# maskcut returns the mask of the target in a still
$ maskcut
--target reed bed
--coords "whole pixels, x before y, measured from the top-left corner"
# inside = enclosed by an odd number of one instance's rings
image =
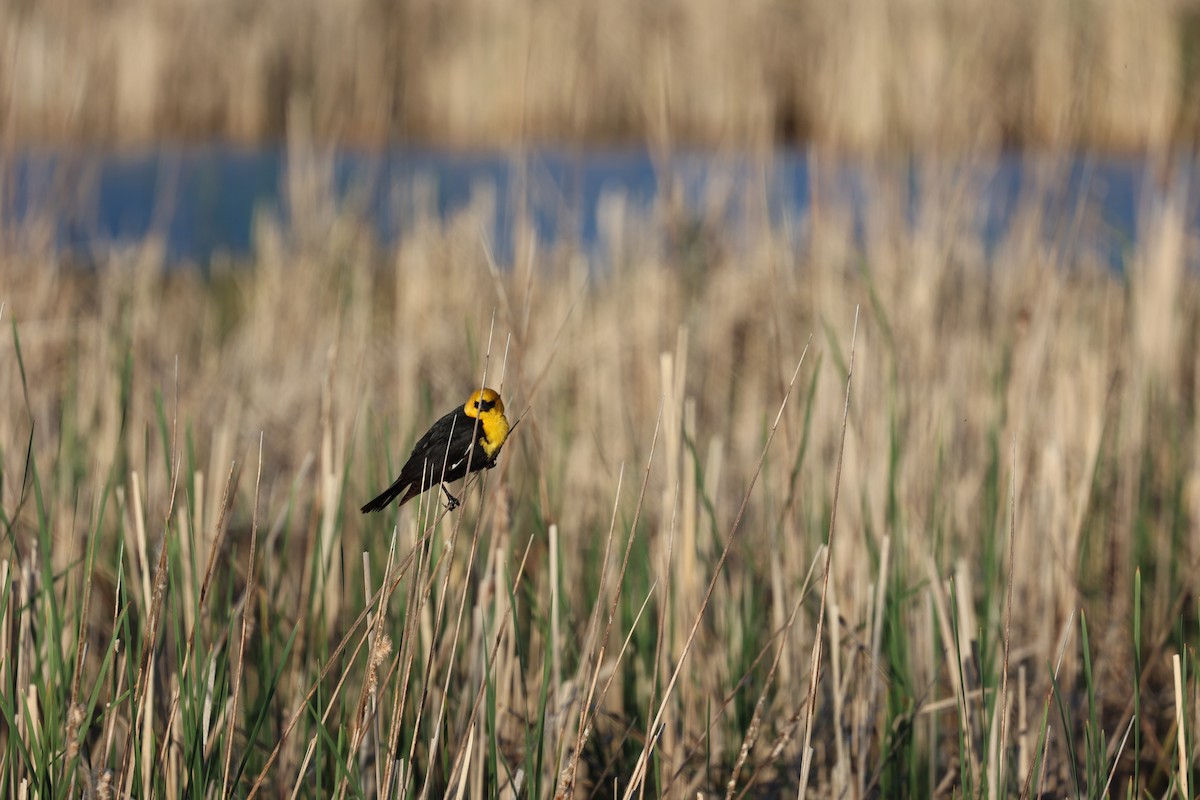
[[[490,147],[546,141],[764,147],[780,141],[871,153],[909,148],[964,152],[1018,145],[1164,151],[1200,142],[1200,7],[1195,0],[1018,0],[1001,4],[979,0],[855,0],[851,2],[680,0],[648,4],[634,0],[496,3],[491,0],[388,4],[370,0],[268,0],[253,4],[183,0],[42,0],[0,4],[0,141],[6,145],[54,142],[135,146],[166,139],[252,143],[284,139],[289,125],[304,124],[323,142],[375,146],[418,140],[445,145]]]
[[[1193,796],[1197,783],[1200,500],[1197,237],[1185,221],[1186,195],[1149,185],[1124,274],[1073,246],[1099,234],[1083,213],[1068,231],[1047,231],[1034,203],[1002,241],[987,244],[971,212],[979,199],[952,178],[913,217],[901,202],[903,181],[880,169],[861,236],[834,193],[805,218],[784,223],[754,213],[754,196],[717,198],[707,211],[604,205],[602,257],[543,242],[518,221],[513,264],[493,263],[483,204],[443,223],[428,215],[387,248],[333,199],[322,163],[295,158],[287,187],[293,225],[260,220],[252,263],[166,270],[156,241],[105,254],[93,270],[72,269],[36,236],[8,230],[0,254],[0,555],[0,794],[7,796],[668,797]],[[391,477],[426,424],[484,382],[500,389],[517,427],[496,468],[469,484],[462,509],[447,515],[431,500],[367,517],[356,509]],[[739,231],[728,228],[728,203],[744,204]]]

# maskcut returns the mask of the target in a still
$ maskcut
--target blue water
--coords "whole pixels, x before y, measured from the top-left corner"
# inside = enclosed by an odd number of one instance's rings
[[[493,213],[482,231],[500,263],[511,260],[514,223],[523,213],[544,243],[570,243],[592,254],[604,251],[598,211],[605,196],[623,196],[627,209],[640,216],[651,212],[669,191],[692,218],[733,230],[755,213],[801,231],[817,199],[847,212],[856,236],[864,237],[882,186],[900,203],[903,217],[915,225],[927,203],[955,203],[944,191],[947,183],[972,186],[962,223],[977,232],[989,248],[1003,242],[1019,211],[1037,210],[1047,239],[1065,248],[1087,252],[1119,269],[1138,240],[1139,214],[1162,198],[1161,173],[1140,159],[1079,155],[1064,157],[1011,154],[972,164],[926,157],[887,165],[818,161],[804,151],[778,151],[768,158],[694,153],[675,155],[665,164],[643,151],[596,152],[536,151],[520,157],[491,153],[465,154],[416,149],[399,149],[377,154],[342,152],[327,156],[326,187],[340,206],[362,216],[384,245],[395,242],[422,219],[451,220],[481,195],[494,198]],[[152,235],[161,236],[169,263],[208,263],[215,257],[239,259],[253,254],[255,213],[272,214],[285,224],[306,225],[305,218],[288,207],[288,156],[284,149],[243,150],[215,146],[129,154],[25,153],[0,164],[0,226],[18,226],[35,219],[48,223],[57,249],[84,262]],[[1170,169],[1168,186],[1191,185],[1196,175],[1196,160],[1187,156]],[[717,185],[733,199],[714,214],[710,203]],[[1187,212],[1190,225],[1200,226],[1200,208],[1193,202]]]

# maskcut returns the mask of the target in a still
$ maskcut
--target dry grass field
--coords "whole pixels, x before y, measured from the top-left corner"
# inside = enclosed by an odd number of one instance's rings
[[[808,796],[1102,796],[1187,797],[1196,785],[1200,434],[1197,418],[1200,295],[1195,232],[1183,228],[1183,195],[1149,193],[1127,275],[1063,254],[1062,237],[1031,214],[990,250],[968,219],[970,188],[951,185],[910,224],[882,172],[861,242],[833,197],[801,229],[750,222],[737,240],[678,236],[671,209],[634,215],[614,200],[603,219],[608,265],[539,243],[520,225],[512,267],[491,264],[478,209],[418,228],[387,249],[328,201],[318,164],[289,181],[295,226],[261,222],[252,266],[164,271],[154,242],[116,254],[90,273],[62,267],[29,236],[9,232],[0,262],[5,343],[0,352],[0,523],[3,527],[0,793],[57,796],[299,795],[304,796],[794,796],[805,773]],[[416,435],[483,381],[500,388],[517,427],[496,468],[468,486],[464,507],[449,516],[427,502],[364,518],[357,509],[392,477]],[[701,216],[687,230],[718,227]]]
[[[376,0],[268,0],[252,3],[186,0],[8,0],[0,5],[0,143],[39,141],[138,145],[164,138],[252,143],[283,138],[290,123],[303,122],[324,142],[379,146],[396,140],[493,147],[535,141],[760,147],[783,141],[869,153],[910,147],[963,152],[1017,145],[1157,149],[1200,142],[1200,4],[1193,0],[855,0],[833,3],[816,0],[666,0],[647,4],[638,0],[383,2]]]

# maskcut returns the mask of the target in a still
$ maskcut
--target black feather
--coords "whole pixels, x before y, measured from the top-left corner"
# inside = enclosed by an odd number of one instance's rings
[[[469,473],[495,466],[494,457],[489,457],[478,442],[481,433],[477,419],[471,417],[460,407],[442,417],[418,440],[395,482],[360,509],[364,513],[382,510],[398,497],[402,505],[427,490],[442,483],[455,481],[464,477]]]

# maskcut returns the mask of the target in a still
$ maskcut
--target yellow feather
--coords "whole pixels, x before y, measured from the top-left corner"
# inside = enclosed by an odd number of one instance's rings
[[[478,442],[490,458],[494,457],[505,441],[510,430],[510,426],[503,412],[495,408],[479,415],[483,435]]]
[[[490,459],[494,458],[508,436],[510,425],[504,414],[504,405],[497,392],[489,388],[474,391],[463,408],[468,417],[478,418],[483,435],[478,442]],[[481,410],[480,406],[487,404],[486,410]]]

